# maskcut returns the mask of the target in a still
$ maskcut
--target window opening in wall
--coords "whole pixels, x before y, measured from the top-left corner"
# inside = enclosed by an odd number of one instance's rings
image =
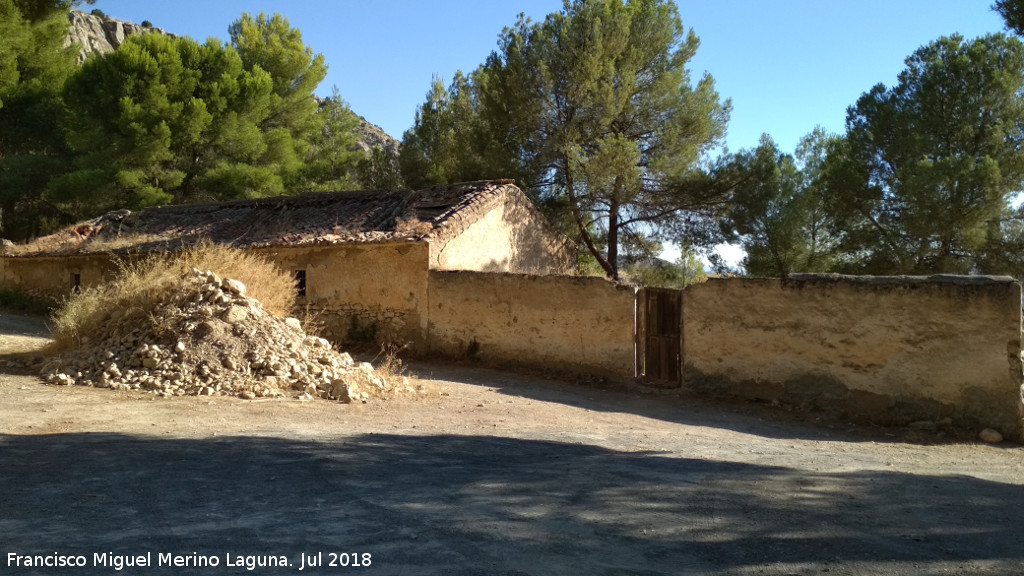
[[[72,293],[76,294],[80,293],[81,289],[81,273],[71,273],[71,289]]]
[[[298,296],[302,297],[306,296],[306,270],[295,270],[293,274],[296,286]]]

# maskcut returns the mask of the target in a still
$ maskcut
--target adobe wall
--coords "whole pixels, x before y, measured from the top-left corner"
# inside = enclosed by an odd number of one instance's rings
[[[71,294],[73,275],[78,273],[82,287],[95,286],[108,279],[118,270],[114,258],[105,254],[94,254],[51,258],[0,258],[0,285],[1,289],[21,292],[37,297],[58,301]]]
[[[897,421],[951,418],[964,426],[998,428],[1004,435],[1021,440],[1021,286],[1011,278],[974,277],[884,278],[805,275],[788,279],[714,279],[688,288],[683,294],[683,385],[693,390],[813,405],[871,419]]]
[[[530,276],[514,274],[431,271],[429,279],[429,315],[428,336],[430,352],[457,357],[470,356],[491,362],[520,364],[631,379],[634,373],[634,289],[614,284],[601,278],[556,276]]]
[[[427,266],[429,247],[423,242],[364,244],[315,247],[282,247],[258,251],[287,271],[306,270],[306,296],[299,299],[299,305],[307,309],[323,329],[325,336],[337,342],[370,341],[421,344],[426,330]]]
[[[433,268],[441,270],[467,270],[493,272],[507,272],[533,274],[571,274],[575,272],[576,257],[563,236],[551,226],[522,193],[506,193],[503,202],[496,205],[458,235],[445,244],[434,247],[435,253],[431,255]]]
[[[323,329],[326,336],[338,342],[361,340],[422,343],[426,329],[427,264],[430,247],[423,242],[253,249],[287,271],[306,270],[307,294],[297,302],[307,312],[312,313]],[[0,287],[58,301],[70,294],[73,274],[78,274],[83,287],[93,286],[111,278],[117,271],[117,257],[109,254],[91,254],[58,257],[0,258]]]

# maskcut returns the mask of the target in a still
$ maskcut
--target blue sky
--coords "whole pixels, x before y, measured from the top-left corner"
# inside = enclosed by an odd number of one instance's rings
[[[846,107],[876,83],[893,84],[905,58],[918,47],[946,34],[959,33],[969,38],[1002,30],[1002,21],[990,9],[990,0],[676,0],[684,26],[694,29],[703,42],[691,65],[694,80],[706,71],[714,77],[721,97],[732,99],[733,109],[727,140],[731,150],[756,146],[761,133],[770,133],[784,151],[792,151],[798,139],[819,125],[832,132],[843,132]],[[139,23],[146,19],[168,31],[202,40],[212,36],[226,41],[228,26],[244,12],[280,12],[302,31],[304,42],[326,58],[330,71],[317,93],[329,95],[334,84],[353,110],[398,139],[412,124],[416,108],[422,103],[435,73],[448,82],[457,70],[474,70],[495,47],[498,34],[522,12],[536,20],[561,8],[561,0],[371,0],[99,0],[85,10],[100,9],[110,16]]]

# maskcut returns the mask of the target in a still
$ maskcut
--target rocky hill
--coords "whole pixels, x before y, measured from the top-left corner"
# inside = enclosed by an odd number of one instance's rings
[[[78,11],[71,11],[69,16],[70,22],[69,34],[64,46],[69,46],[73,43],[78,43],[79,47],[78,63],[84,62],[88,56],[94,53],[108,53],[117,49],[129,35],[151,32],[177,37],[176,35],[168,33],[161,29],[102,17]]]
[[[367,153],[375,147],[379,147],[385,150],[389,149],[393,152],[397,154],[400,146],[400,142],[385,132],[379,127],[369,122],[364,117],[359,116],[360,124],[356,127],[358,138],[356,145]]]
[[[94,53],[107,53],[116,50],[130,34],[155,33],[176,37],[178,36],[155,27],[141,25],[78,11],[71,11],[69,18],[71,24],[66,46],[76,43],[80,46],[79,63],[84,62],[87,57]],[[397,151],[399,142],[380,128],[359,115],[360,124],[357,128],[357,146],[364,151],[368,151],[375,147]]]

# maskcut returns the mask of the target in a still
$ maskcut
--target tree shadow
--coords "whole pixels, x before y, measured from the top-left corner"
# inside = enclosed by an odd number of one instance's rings
[[[153,568],[154,573],[213,574],[242,572],[225,566],[225,555],[286,555],[294,566],[265,573],[297,572],[301,553],[372,553],[374,574],[592,574],[773,573],[816,572],[835,566],[890,573],[977,572],[1010,573],[1024,565],[1024,549],[1017,532],[1024,519],[1024,491],[1021,487],[966,477],[922,476],[874,471],[815,473],[786,468],[615,451],[593,446],[481,436],[409,436],[372,434],[317,440],[247,437],[189,439],[104,434],[0,435],[0,552],[22,554],[85,554],[91,564],[76,574],[110,574],[112,568],[92,567],[93,553],[133,554],[160,553],[219,555],[220,568]],[[10,574],[53,574],[53,569],[14,568]],[[306,573],[334,572],[327,567]]]

